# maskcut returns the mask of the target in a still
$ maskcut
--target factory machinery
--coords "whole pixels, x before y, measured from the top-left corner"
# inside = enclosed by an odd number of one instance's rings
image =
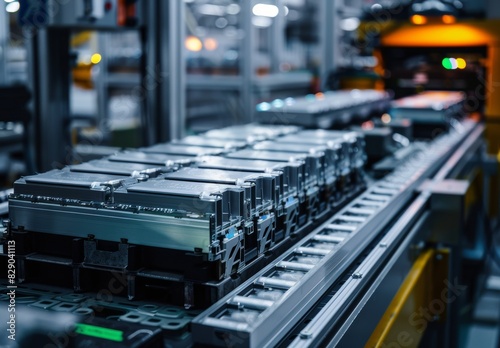
[[[18,179],[9,200],[9,218],[4,220],[5,232],[1,262],[4,270],[15,259],[15,277],[6,276],[0,301],[10,301],[8,292],[14,285],[18,306],[19,340],[27,345],[34,338],[55,346],[97,347],[228,346],[377,346],[411,340],[415,346],[432,332],[442,344],[452,346],[456,343],[458,301],[450,300],[458,297],[463,227],[472,199],[469,194],[483,148],[483,125],[468,119],[452,122],[450,129],[429,140],[412,142],[391,157],[395,169],[376,179],[364,168],[367,161],[363,132],[304,129],[290,125],[246,125],[229,127],[146,148],[122,151],[108,157]],[[442,300],[440,311],[429,318],[423,314],[412,314],[413,306],[431,307],[436,293],[441,295],[443,284],[454,284]],[[394,333],[390,327],[409,310],[412,320]],[[23,318],[40,318],[33,323]]]

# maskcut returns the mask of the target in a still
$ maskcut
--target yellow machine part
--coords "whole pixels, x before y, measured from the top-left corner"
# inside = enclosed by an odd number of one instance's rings
[[[395,296],[365,346],[369,348],[377,347],[417,347],[429,323],[434,320],[444,321],[446,317],[446,305],[450,300],[448,292],[448,285],[453,281],[448,279],[448,258],[449,254],[446,249],[440,250],[430,249],[421,254],[418,258]]]

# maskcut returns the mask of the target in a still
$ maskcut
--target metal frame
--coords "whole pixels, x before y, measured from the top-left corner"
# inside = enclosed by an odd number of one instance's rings
[[[69,143],[69,134],[66,127],[70,112],[69,101],[70,59],[69,52],[69,30],[54,28],[40,28],[34,32],[28,42],[30,47],[29,53],[34,53],[30,55],[31,79],[34,103],[34,130],[36,165],[39,170],[50,170],[67,164],[70,154]]]
[[[321,63],[320,76],[322,79],[322,88],[324,88],[329,73],[338,66],[338,54],[335,50],[336,46],[335,45],[339,36],[339,29],[336,22],[338,17],[338,8],[340,4],[340,0],[333,0],[329,1],[320,1],[319,7],[321,19],[320,24],[320,37]]]
[[[240,73],[241,77],[240,82],[240,97],[244,112],[243,117],[247,122],[253,120],[253,108],[254,104],[253,91],[255,68],[252,57],[254,52],[255,40],[255,29],[252,23],[252,10],[254,2],[255,1],[250,0],[246,1],[243,1],[241,5],[240,18],[242,24],[241,26],[242,30],[246,33],[245,40],[241,40],[240,55]]]
[[[7,71],[7,53],[9,37],[9,17],[7,13],[2,6],[0,8],[0,84],[4,84],[8,82]]]
[[[160,16],[160,23],[161,27],[160,36],[161,42],[160,60],[159,63],[162,68],[160,72],[162,79],[169,79],[168,84],[168,88],[162,89],[161,99],[166,105],[162,104],[162,107],[158,116],[159,120],[160,131],[166,132],[165,125],[169,125],[168,138],[164,134],[160,134],[160,140],[163,141],[177,139],[184,136],[185,128],[186,99],[185,92],[186,87],[185,76],[186,67],[185,66],[183,38],[185,37],[185,3],[178,1],[160,1],[161,15],[166,11],[168,16]],[[162,57],[168,57],[167,60],[161,58]],[[163,19],[168,17],[168,22]],[[168,38],[168,42],[162,41]]]
[[[143,75],[138,85],[142,98],[144,113],[143,121],[144,133],[144,142],[148,145],[161,141],[177,139],[184,134],[185,122],[185,74],[183,53],[184,13],[184,2],[151,0],[141,2],[142,12],[145,16],[144,27],[137,27],[132,29],[143,30],[145,59],[143,63]],[[65,26],[56,28],[50,26],[35,29],[29,43],[29,67],[31,74],[31,86],[33,91],[37,157],[37,169],[42,172],[70,163],[72,151],[66,124],[70,113],[69,104],[70,73],[69,34],[72,27]],[[106,30],[130,30],[130,28],[93,27],[88,25],[87,29]],[[107,81],[97,83],[99,91],[104,88]],[[98,112],[107,112],[102,105]]]
[[[254,121],[256,101],[260,99],[270,99],[269,92],[293,88],[303,93],[310,86],[311,75],[307,73],[280,73],[279,68],[284,51],[285,39],[284,29],[285,17],[282,10],[277,17],[273,18],[273,23],[268,29],[270,33],[270,75],[257,77],[254,59],[256,52],[257,29],[252,22],[252,7],[259,1],[255,0],[240,1],[241,8],[239,16],[240,29],[245,32],[245,37],[240,42],[239,76],[206,76],[188,75],[187,84],[189,89],[195,91],[211,91],[232,92],[237,95],[239,109],[232,115],[234,123],[244,123]],[[283,0],[277,0],[273,3],[281,9],[283,8]]]
[[[275,5],[280,9],[279,14],[274,18],[273,23],[270,28],[271,32],[270,39],[270,73],[278,73],[280,70],[280,64],[282,56],[283,56],[285,40],[284,34],[285,24],[285,17],[283,9],[284,7],[284,0],[274,0],[276,1]]]

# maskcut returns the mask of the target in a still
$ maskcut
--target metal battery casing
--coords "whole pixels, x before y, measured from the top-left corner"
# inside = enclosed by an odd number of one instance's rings
[[[294,162],[298,161],[304,163],[302,175],[303,181],[302,188],[307,191],[309,189],[314,186],[319,186],[323,184],[324,180],[321,163],[322,163],[324,155],[323,153],[309,153],[309,154],[289,152],[258,151],[258,150],[245,149],[227,154],[226,157],[230,158],[245,159],[256,159],[268,161],[283,162]]]
[[[297,132],[301,128],[294,126],[287,126],[281,125],[273,126],[254,124],[248,124],[246,125],[242,125],[232,126],[220,129],[209,131],[203,134],[205,137],[217,139],[245,141],[246,142],[252,144],[259,141],[276,138],[280,136]]]
[[[109,161],[116,162],[137,163],[150,165],[171,167],[188,165],[194,162],[195,160],[194,156],[171,155],[162,154],[148,153],[137,151],[122,151],[111,156],[107,158]]]
[[[139,150],[146,153],[150,153],[165,154],[183,156],[194,156],[213,155],[217,155],[223,153],[225,149],[210,147],[192,146],[188,146],[181,144],[167,143],[159,144],[149,147],[144,148],[140,148]]]
[[[251,185],[255,185],[255,196],[251,197],[252,207],[254,214],[270,209],[276,209],[281,200],[280,193],[280,188],[278,184],[281,176],[277,173],[255,173],[240,171],[234,171],[215,169],[189,168],[183,168],[175,172],[163,175],[164,179],[173,180],[189,181],[222,184],[225,185],[234,185],[239,186],[250,183]]]
[[[276,142],[280,143],[297,144],[308,144],[320,146],[326,146],[332,149],[339,149],[340,160],[341,166],[351,168],[359,168],[363,167],[366,161],[365,146],[363,135],[355,132],[315,130],[305,130],[293,135],[282,137],[277,139]]]
[[[127,181],[125,177],[113,175],[85,173],[78,173],[63,169],[64,170],[53,170],[45,173],[24,177],[18,180],[14,184],[14,194],[32,196],[36,199],[48,198],[52,199],[82,201],[88,201],[104,203],[111,199],[114,189],[124,185]],[[135,183],[136,179],[130,178],[127,183]]]
[[[237,171],[244,171],[258,173],[281,173],[278,185],[280,188],[281,196],[284,201],[290,198],[296,197],[301,194],[302,190],[301,179],[302,173],[304,169],[304,162],[276,162],[260,160],[250,160],[229,158],[225,157],[206,156],[199,159],[199,160],[195,165],[200,168],[217,169]]]
[[[275,141],[266,141],[258,143],[252,147],[256,150],[278,152],[288,152],[308,155],[312,154],[317,155],[324,155],[320,163],[323,183],[330,184],[335,181],[340,164],[340,147],[329,147],[324,145],[306,144],[300,143],[299,139],[297,139],[297,143],[283,143]],[[292,137],[295,135],[291,135],[288,137]]]
[[[389,105],[390,96],[387,92],[374,90],[355,90],[345,91],[329,91],[322,93],[295,98],[287,98],[283,100],[278,99],[270,103],[266,102],[256,105],[256,119],[260,122],[271,124],[272,123],[292,124],[304,126],[311,128],[318,128],[327,129],[332,127],[333,125],[346,124],[357,118],[366,118],[371,112],[376,111],[380,112],[386,109]]]
[[[219,139],[203,137],[204,136],[188,136],[181,139],[172,141],[171,143],[172,145],[195,146],[212,148],[234,149],[238,149],[247,146],[247,142],[243,141],[239,141],[233,140],[231,141]]]
[[[135,207],[144,207],[166,209],[206,216],[213,215],[215,226],[220,227],[240,221],[244,220],[248,215],[245,199],[246,195],[245,191],[251,189],[251,186],[245,187],[238,187],[231,185],[223,185],[207,183],[167,180],[158,178],[119,189],[115,191],[115,203],[121,205]],[[250,192],[247,195],[251,196]]]
[[[146,175],[149,177],[155,177],[160,174],[165,172],[172,171],[168,167],[151,164],[133,163],[110,161],[106,159],[102,159],[100,160],[94,160],[75,165],[70,165],[69,167],[72,172],[78,172],[102,174],[125,176],[131,176]]]

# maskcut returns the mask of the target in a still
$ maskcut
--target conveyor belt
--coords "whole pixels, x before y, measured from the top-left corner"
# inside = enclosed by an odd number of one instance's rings
[[[222,345],[234,344],[240,346],[258,347],[271,346],[279,342],[289,329],[303,316],[328,288],[347,268],[378,234],[388,222],[392,220],[413,195],[413,189],[436,171],[473,129],[475,124],[468,121],[461,132],[454,132],[442,136],[427,146],[424,151],[417,153],[406,161],[398,170],[372,185],[368,190],[285,254],[234,291],[214,305],[193,321],[193,337],[196,342],[205,344]]]
[[[301,319],[301,323],[296,326],[297,330],[292,330],[288,333],[289,341],[284,341],[279,345],[298,348],[317,346],[336,346],[342,338],[349,326],[346,322],[342,323],[336,332],[326,336],[331,329],[335,321],[342,315],[346,314],[352,319],[356,317],[363,306],[365,300],[360,300],[355,310],[350,313],[345,313],[347,307],[363,286],[370,284],[370,288],[376,288],[383,277],[381,273],[375,280],[367,279],[361,280],[361,277],[370,278],[363,275],[371,275],[384,256],[402,253],[409,246],[401,247],[403,236],[406,244],[411,242],[413,235],[420,229],[413,225],[423,214],[431,194],[424,189],[399,218],[386,234],[382,236],[370,253],[364,257],[358,266],[353,267],[352,274],[341,284],[334,284],[323,296],[308,314]],[[480,139],[484,131],[484,126],[478,126],[471,132],[460,146],[433,177],[433,181],[438,182],[450,176],[460,165],[468,160],[466,154],[474,154],[481,143]],[[371,291],[367,290],[368,298]],[[407,230],[409,235],[403,234]]]

